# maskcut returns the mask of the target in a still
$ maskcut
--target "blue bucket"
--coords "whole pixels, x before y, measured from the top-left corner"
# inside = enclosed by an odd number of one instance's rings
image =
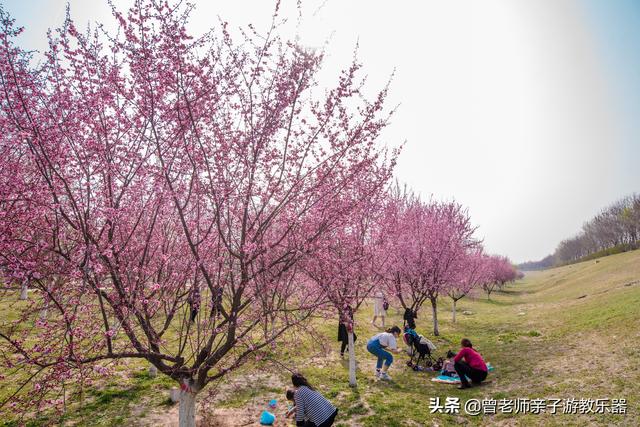
[[[273,425],[273,422],[274,424],[276,418],[275,415],[267,411],[263,411],[260,417],[260,424],[263,425]]]

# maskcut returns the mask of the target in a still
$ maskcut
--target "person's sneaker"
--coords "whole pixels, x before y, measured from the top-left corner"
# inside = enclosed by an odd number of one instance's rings
[[[386,372],[382,372],[381,371],[379,379],[384,380],[390,381],[391,379],[391,378]]]
[[[471,388],[471,385],[469,384],[462,384],[457,387],[459,389],[464,389]]]
[[[376,370],[375,375],[376,378],[379,378],[381,373],[381,371],[380,370]]]

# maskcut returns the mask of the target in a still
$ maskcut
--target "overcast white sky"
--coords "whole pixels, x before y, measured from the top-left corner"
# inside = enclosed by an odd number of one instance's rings
[[[517,262],[540,258],[552,252],[559,241],[577,232],[583,222],[605,205],[640,188],[640,4],[631,0],[600,2],[596,0],[448,0],[384,1],[304,0],[300,27],[293,25],[286,31],[297,31],[303,44],[317,47],[330,40],[323,78],[332,79],[340,68],[348,65],[356,41],[373,89],[383,84],[395,68],[396,72],[390,103],[401,105],[383,140],[391,146],[407,141],[397,169],[397,177],[424,196],[456,200],[468,207],[489,252],[504,254]],[[196,34],[217,23],[218,15],[235,27],[253,23],[262,28],[269,24],[274,2],[266,0],[238,0],[222,2],[191,0],[198,6],[190,24]],[[30,49],[44,49],[46,29],[63,22],[65,0],[7,0],[3,6],[27,28],[21,42]],[[112,20],[105,0],[71,0],[71,12],[77,23]],[[282,12],[296,22],[295,0],[283,0]],[[127,5],[130,0],[114,0],[116,4]]]

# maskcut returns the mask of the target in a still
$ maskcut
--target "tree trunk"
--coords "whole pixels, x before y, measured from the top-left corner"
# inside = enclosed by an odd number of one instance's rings
[[[113,332],[112,339],[115,340],[120,329],[121,325],[120,321],[116,318],[111,322],[110,329]]]
[[[349,362],[349,384],[352,388],[357,386],[356,377],[356,364],[354,342],[354,336],[353,331],[348,331],[348,340]]]
[[[455,323],[456,321],[456,306],[457,300],[455,299],[453,299],[452,314],[452,323]]]
[[[22,284],[20,296],[20,300],[27,300],[28,296],[28,288],[27,283],[25,280]]]
[[[46,300],[45,304],[40,313],[40,320],[42,321],[46,321],[48,316],[49,300]]]
[[[84,383],[84,376],[81,376],[80,378],[80,382],[79,401],[79,405],[81,409],[84,405],[85,394]]]
[[[431,298],[430,301],[431,301],[432,309],[433,320],[434,334],[435,336],[439,336],[438,322],[437,313],[437,299],[435,298]]]
[[[179,415],[179,427],[196,427],[196,417],[195,419],[196,411],[196,394],[191,391],[187,390],[180,390]]]

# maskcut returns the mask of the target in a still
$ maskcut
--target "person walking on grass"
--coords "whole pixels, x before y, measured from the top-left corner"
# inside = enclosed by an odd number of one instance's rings
[[[374,315],[371,323],[376,327],[380,327],[383,329],[385,328],[385,324],[386,312],[389,307],[389,304],[382,290],[378,290],[374,296]],[[381,318],[381,326],[378,326],[376,323],[377,318]]]
[[[377,377],[383,380],[391,380],[391,378],[387,372],[390,366],[393,362],[393,357],[389,350],[398,354],[397,339],[401,332],[400,328],[397,326],[393,326],[384,332],[377,334],[370,339],[367,344],[367,350],[373,355],[377,356],[376,371],[376,377]]]
[[[458,388],[463,389],[470,388],[471,386],[466,378],[470,378],[473,384],[479,384],[486,379],[488,371],[487,365],[481,355],[474,349],[470,340],[465,338],[461,340],[461,349],[454,358],[454,368],[460,378],[461,384]]]
[[[328,427],[332,426],[339,410],[312,387],[304,376],[298,373],[294,373],[291,378],[294,387],[293,398],[295,405],[295,414],[296,426],[301,427]]]

